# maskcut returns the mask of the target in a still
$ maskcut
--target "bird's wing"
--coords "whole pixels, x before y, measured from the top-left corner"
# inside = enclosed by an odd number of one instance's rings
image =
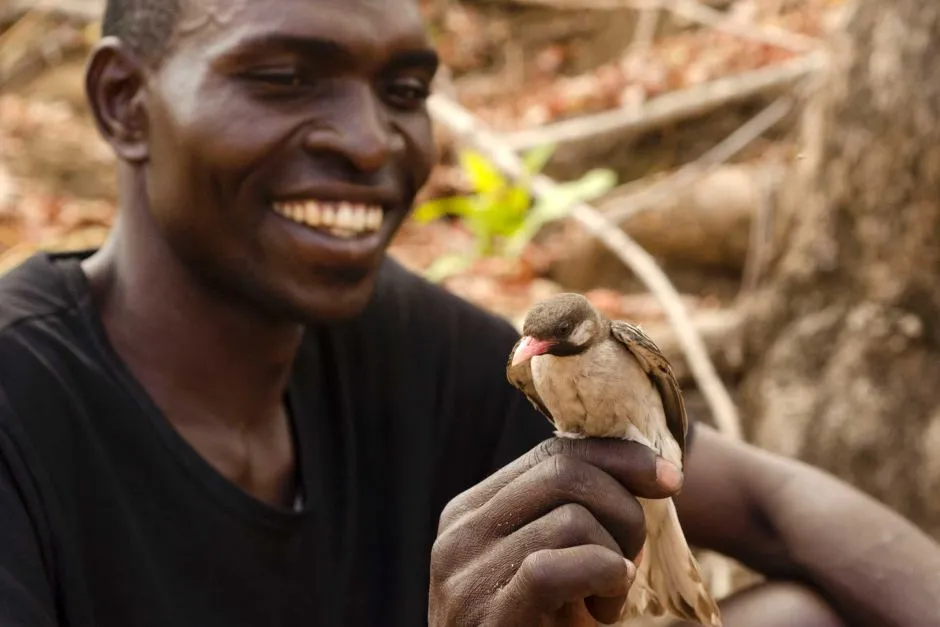
[[[682,391],[669,363],[659,348],[641,329],[627,322],[618,320],[611,322],[611,335],[620,342],[633,354],[650,377],[660,394],[669,431],[678,443],[684,460],[688,425],[688,420]]]
[[[509,382],[523,393],[534,407],[547,418],[550,424],[556,427],[553,417],[538,394],[534,381],[531,369],[531,360],[513,367],[511,362],[517,348],[522,339],[521,337],[515,345],[509,355],[506,366],[506,375]]]

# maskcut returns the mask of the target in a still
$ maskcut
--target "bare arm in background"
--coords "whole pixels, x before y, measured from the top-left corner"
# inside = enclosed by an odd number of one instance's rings
[[[676,503],[690,543],[728,555],[771,579],[798,582],[805,588],[778,583],[725,603],[723,611],[728,625],[838,625],[820,600],[824,598],[848,625],[871,627],[924,627],[940,625],[940,546],[908,521],[871,498],[829,474],[796,461],[780,457],[748,445],[726,440],[704,425],[699,425],[686,468],[686,483]],[[798,597],[804,601],[806,623],[784,615],[784,608],[796,607]]]

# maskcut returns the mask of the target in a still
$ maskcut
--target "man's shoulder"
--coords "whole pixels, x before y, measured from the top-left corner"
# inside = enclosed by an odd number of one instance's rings
[[[34,254],[15,267],[0,275],[0,336],[27,323],[66,312],[74,308],[74,301],[70,296],[65,271],[55,262],[60,256],[49,253],[39,252]]]
[[[89,356],[83,338],[77,297],[70,288],[67,268],[57,263],[61,255],[38,253],[0,276],[0,415],[5,422],[14,414],[22,417],[28,414],[41,422],[52,417],[53,410],[64,410],[71,405],[65,394],[78,364],[86,363]]]
[[[375,295],[369,313],[384,318],[390,317],[400,325],[404,325],[422,335],[441,335],[457,341],[466,337],[467,333],[455,333],[461,329],[475,332],[477,340],[487,340],[480,333],[498,340],[502,344],[515,341],[517,333],[508,320],[419,275],[392,258],[388,258],[381,269]]]

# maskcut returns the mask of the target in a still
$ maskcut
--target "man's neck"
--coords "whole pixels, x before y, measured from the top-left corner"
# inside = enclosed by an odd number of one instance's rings
[[[202,286],[164,244],[151,237],[135,242],[129,228],[122,230],[120,219],[106,247],[83,264],[107,333],[117,352],[174,425],[180,426],[227,427],[245,431],[266,430],[266,423],[283,419],[282,400],[289,373],[303,333],[302,326],[271,322]]]

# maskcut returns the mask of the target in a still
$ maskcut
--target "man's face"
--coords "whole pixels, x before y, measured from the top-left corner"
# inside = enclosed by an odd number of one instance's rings
[[[144,166],[151,213],[161,235],[201,282],[273,315],[297,319],[341,319],[358,313],[371,297],[376,271],[388,244],[409,211],[416,194],[429,175],[435,156],[425,100],[436,66],[436,58],[427,42],[417,4],[412,0],[223,0],[197,2],[190,0],[167,56],[148,82],[149,159]]]

